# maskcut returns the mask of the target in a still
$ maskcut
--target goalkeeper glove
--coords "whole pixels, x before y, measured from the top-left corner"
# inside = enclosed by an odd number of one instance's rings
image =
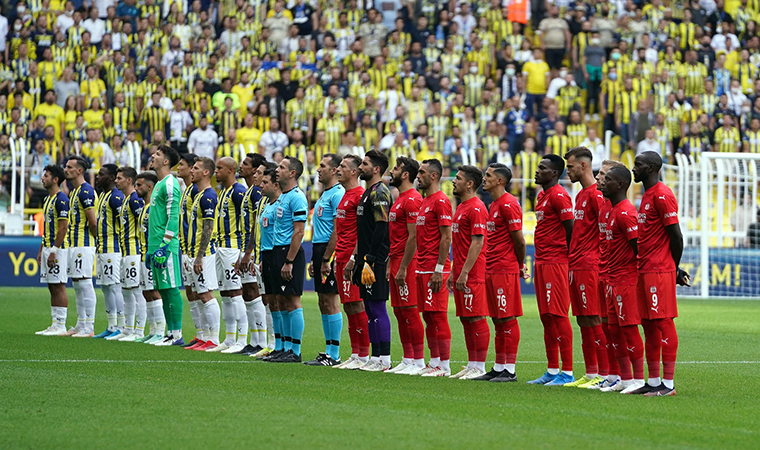
[[[365,261],[363,269],[361,278],[362,282],[365,286],[370,286],[374,284],[376,280],[374,272],[370,264]]]
[[[170,241],[164,239],[161,246],[153,253],[152,258],[153,266],[158,269],[165,269],[167,266],[167,262],[169,254],[168,246]]]

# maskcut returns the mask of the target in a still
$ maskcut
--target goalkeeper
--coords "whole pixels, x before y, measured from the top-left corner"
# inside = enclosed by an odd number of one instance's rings
[[[386,275],[390,245],[388,230],[388,223],[392,199],[389,187],[382,181],[389,164],[388,158],[382,153],[372,150],[367,152],[359,169],[360,178],[366,182],[368,187],[362,196],[357,209],[357,251],[353,276],[353,283],[359,287],[361,297],[364,302],[369,320],[368,324],[371,347],[371,357],[369,363],[360,369],[368,371],[384,371],[390,367],[391,325],[386,306],[389,295],[389,284]]]
[[[169,172],[178,164],[180,157],[176,150],[166,145],[161,145],[151,158],[151,166],[160,181],[156,184],[151,199],[146,266],[153,271],[153,278],[155,286],[159,291],[163,300],[163,307],[168,329],[167,337],[159,345],[183,345],[182,324],[183,304],[179,289],[181,282],[181,272],[178,233],[180,213],[179,208],[181,192],[178,180]]]

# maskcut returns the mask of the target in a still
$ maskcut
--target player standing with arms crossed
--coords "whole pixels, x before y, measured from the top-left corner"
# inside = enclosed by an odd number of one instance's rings
[[[176,166],[180,159],[179,154],[171,147],[162,144],[151,158],[151,165],[159,181],[155,186],[151,198],[151,212],[149,216],[148,248],[146,265],[152,268],[154,285],[159,291],[169,331],[167,337],[155,345],[183,345],[182,330],[182,319],[183,303],[178,287],[181,281],[179,243],[177,237],[180,219],[179,205],[181,193],[178,181],[171,173],[172,168]]]
[[[60,189],[60,184],[65,178],[63,168],[58,165],[50,165],[45,167],[41,179],[43,186],[48,191],[48,195],[43,202],[44,227],[42,235],[42,240],[37,259],[40,270],[40,283],[47,283],[51,298],[51,308],[52,324],[44,330],[34,333],[38,335],[51,336],[67,336],[66,324],[68,301],[66,290],[68,254],[67,235],[69,212],[69,199]]]
[[[416,222],[417,232],[418,264],[416,281],[419,306],[426,325],[426,334],[431,356],[428,366],[419,373],[423,377],[441,377],[450,375],[450,353],[451,333],[447,317],[449,293],[445,285],[450,273],[449,251],[451,243],[452,210],[449,198],[441,191],[440,180],[443,170],[441,163],[436,158],[423,161],[417,176],[418,185],[424,196]]]
[[[403,349],[403,358],[400,364],[385,372],[409,375],[415,375],[425,368],[424,359],[424,328],[419,314],[416,281],[417,262],[416,221],[422,201],[422,197],[413,184],[419,170],[419,163],[415,160],[404,156],[396,158],[396,166],[392,169],[390,185],[398,189],[399,194],[389,213],[389,224],[390,246],[387,278],[390,284],[391,303],[399,326],[399,335]]]
[[[522,230],[522,210],[516,198],[505,190],[512,178],[512,173],[508,166],[500,163],[491,163],[486,171],[483,180],[483,188],[494,200],[491,204],[487,223],[486,256],[486,291],[489,313],[494,323],[496,360],[491,371],[473,379],[478,381],[511,382],[517,381],[515,369],[516,357],[520,339],[520,330],[517,318],[523,316],[520,287],[520,277],[527,278],[525,259],[525,242]]]
[[[588,388],[602,383],[608,374],[608,365],[606,339],[601,324],[601,316],[604,310],[600,309],[600,302],[598,298],[598,275],[600,244],[598,225],[599,221],[599,212],[604,199],[596,184],[591,166],[593,155],[586,147],[575,147],[564,155],[567,167],[567,173],[572,183],[580,182],[582,188],[575,199],[573,230],[569,253],[569,288],[573,314],[576,318],[581,332],[583,352],[586,372],[584,376],[566,385],[568,387]]]
[[[638,298],[645,338],[650,391],[644,396],[670,396],[676,394],[673,380],[678,344],[678,338],[673,318],[677,317],[676,284],[690,287],[690,278],[687,272],[679,268],[683,247],[683,239],[678,219],[676,199],[671,190],[659,181],[662,164],[662,158],[655,152],[644,152],[636,157],[633,170],[634,180],[643,184],[645,191],[639,210],[638,221],[639,225],[638,280]],[[660,355],[662,355],[663,376],[660,380]]]
[[[340,363],[340,338],[343,322],[338,291],[339,286],[336,280],[332,265],[337,239],[336,217],[338,208],[345,192],[343,187],[337,180],[337,171],[342,159],[339,155],[332,154],[326,154],[320,162],[317,170],[319,181],[323,187],[322,193],[315,205],[313,214],[312,261],[309,266],[309,275],[314,279],[315,287],[318,296],[326,348],[324,353],[320,352],[315,360],[304,362],[308,365],[323,366],[334,366]]]
[[[163,341],[166,324],[162,300],[159,293],[155,288],[153,280],[153,272],[145,263],[147,256],[147,249],[149,234],[149,224],[151,197],[158,179],[153,171],[146,171],[139,174],[136,179],[136,191],[145,204],[141,211],[139,219],[140,229],[141,272],[140,285],[146,304],[147,319],[150,326],[150,334],[135,341],[138,342],[152,344]]]
[[[301,299],[306,266],[305,255],[302,245],[306,220],[308,215],[308,200],[297,184],[303,172],[303,163],[298,159],[287,155],[280,163],[276,170],[278,183],[282,192],[275,206],[274,239],[273,255],[277,281],[276,291],[282,300],[281,309],[286,337],[290,337],[290,348],[281,356],[269,362],[302,362],[301,353],[301,344],[304,328],[304,320]]]
[[[536,198],[536,215],[537,223],[534,236],[536,261],[534,278],[539,312],[544,329],[544,338],[548,363],[547,373],[538,378],[527,383],[554,386],[563,385],[575,381],[572,370],[572,329],[568,317],[570,298],[568,283],[568,250],[573,228],[573,212],[572,203],[569,196],[563,187],[559,185],[559,179],[565,168],[564,160],[559,155],[547,154],[539,163],[535,176],[535,182],[543,188]],[[560,373],[559,358],[561,352],[562,360],[562,372]]]
[[[459,167],[454,180],[454,192],[461,200],[453,216],[452,229],[452,242],[453,256],[452,273],[447,282],[448,289],[453,290],[457,314],[463,324],[468,356],[468,365],[461,371],[449,377],[467,380],[485,375],[485,366],[490,338],[490,330],[486,319],[488,312],[485,281],[486,261],[485,247],[488,212],[484,204],[476,194],[483,177],[481,170],[473,166],[465,165]]]
[[[139,235],[140,231],[139,218],[145,203],[139,196],[135,189],[135,184],[137,173],[133,167],[123,167],[117,169],[116,186],[124,196],[124,201],[120,213],[121,226],[120,243],[122,255],[121,268],[121,285],[124,302],[125,325],[124,332],[119,341],[133,342],[137,339],[144,337],[144,331],[146,316],[146,302],[140,290],[141,255]]]
[[[388,217],[392,199],[389,187],[381,180],[388,167],[387,155],[371,149],[365,156],[360,167],[360,178],[367,183],[368,187],[362,195],[357,211],[357,223],[358,237],[354,261],[360,261],[353,268],[353,284],[358,285],[368,318],[369,337],[372,348],[372,355],[369,362],[359,369],[364,371],[377,372],[388,370],[391,364],[390,356],[391,344],[391,326],[387,311],[386,303],[389,295],[389,281],[384,277],[387,267],[390,244],[388,233]]]
[[[124,194],[114,185],[118,167],[114,164],[105,164],[100,168],[95,180],[96,186],[101,192],[96,203],[97,215],[97,256],[96,265],[97,281],[103,291],[106,315],[108,323],[107,329],[94,337],[109,340],[117,340],[123,337],[122,331],[125,325],[124,306],[124,301],[121,288],[121,261],[120,244],[121,226],[120,211],[124,201]]]
[[[638,234],[637,215],[636,210],[626,197],[631,180],[630,171],[624,167],[613,167],[606,171],[602,191],[611,203],[611,208],[606,218],[605,239],[607,244],[608,284],[605,295],[607,308],[608,324],[619,365],[621,381],[613,386],[601,388],[602,393],[619,391],[624,394],[643,393],[638,391],[644,388],[644,346],[637,326],[641,323],[638,307],[635,282],[630,275],[635,272]]]
[[[240,165],[240,174],[244,179],[248,187],[244,195],[242,207],[242,244],[243,252],[236,268],[241,277],[243,297],[249,330],[250,343],[240,350],[238,354],[254,355],[267,347],[266,308],[263,302],[259,288],[259,274],[254,266],[260,263],[258,212],[257,208],[262,199],[262,195],[259,185],[261,181],[258,169],[265,160],[264,156],[257,153],[249,153]],[[254,265],[251,264],[252,256]]]
[[[215,255],[217,278],[220,282],[220,288],[222,300],[222,315],[225,321],[226,335],[225,341],[213,351],[229,354],[241,351],[247,343],[248,329],[248,320],[242,294],[242,282],[236,265],[240,259],[243,239],[241,230],[243,205],[246,188],[235,180],[238,169],[236,161],[230,157],[224,157],[219,159],[216,165],[216,179],[223,187],[218,199],[216,215],[216,240],[217,246]]]
[[[359,168],[363,160],[355,155],[346,155],[341,162],[337,171],[338,179],[346,191],[337,210],[336,221],[337,236],[336,241],[335,269],[336,279],[341,285],[339,289],[342,304],[348,319],[348,328],[351,346],[351,356],[342,363],[333,367],[340,369],[357,369],[367,363],[369,358],[370,337],[368,331],[368,317],[361,299],[359,288],[351,282],[350,274],[354,264],[351,260],[354,255],[357,242],[357,209],[364,190],[358,183]]]

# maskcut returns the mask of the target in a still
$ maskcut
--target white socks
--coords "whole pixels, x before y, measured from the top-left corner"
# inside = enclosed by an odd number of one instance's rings
[[[246,302],[245,305],[248,321],[248,325],[250,332],[250,345],[254,346],[267,347],[267,326],[266,328],[267,312],[268,308],[264,306],[264,305],[260,296],[250,302]]]
[[[431,358],[429,361],[429,366],[435,368],[441,366],[441,361],[439,357],[435,358]]]
[[[147,304],[142,292],[136,290],[132,292],[133,296],[133,299],[135,303],[135,334],[140,337],[144,336],[144,330],[146,326],[147,310]],[[126,298],[125,300],[125,315],[126,313]]]
[[[56,326],[65,328],[67,317],[67,307],[61,307],[51,306],[51,314],[53,322]]]
[[[221,310],[225,325],[226,336],[225,337],[224,344],[231,347],[235,342],[237,324],[236,313],[236,309],[230,297],[221,296],[222,302]]]
[[[237,328],[237,344],[244,346],[247,344],[248,330],[248,321],[245,304],[242,295],[239,295],[231,298],[235,313]]]
[[[120,330],[124,330],[125,324],[125,319],[124,300],[121,286],[120,284],[116,284],[111,286],[115,301],[117,318],[117,328]]]
[[[204,336],[215,345],[219,345],[220,319],[220,307],[215,297],[203,304],[203,308],[209,329],[209,335]]]
[[[94,326],[96,310],[96,296],[92,281],[93,280],[89,279],[83,279],[78,282],[80,287],[83,301],[82,301],[85,313],[85,331],[92,333],[94,330]]]
[[[124,326],[125,334],[129,335],[133,333],[135,325],[135,319],[136,305],[135,301],[136,289],[122,289],[124,308],[125,323]]]
[[[165,334],[166,323],[163,308],[163,303],[161,298],[150,303],[153,309],[153,317],[155,325],[155,329],[151,330],[152,334],[162,336],[166,335]]]
[[[72,284],[75,291],[75,303],[77,315],[77,323],[75,328],[80,331],[84,331],[86,327],[86,310],[84,301],[83,292],[79,281],[73,281]]]
[[[102,285],[101,289],[103,293],[104,299],[105,310],[108,324],[108,331],[115,331],[117,328],[117,308],[115,295],[114,290],[114,285]]]
[[[204,322],[203,318],[205,314],[202,310],[202,302],[199,300],[195,300],[193,301],[189,301],[190,306],[190,310],[192,318],[196,331],[196,338],[200,340],[204,340]]]

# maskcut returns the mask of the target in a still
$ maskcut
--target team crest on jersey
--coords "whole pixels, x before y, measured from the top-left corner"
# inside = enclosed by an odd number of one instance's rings
[[[426,213],[431,209],[428,207],[426,207],[425,212]]]
[[[348,206],[349,202],[347,199],[344,203],[344,206]]]
[[[645,210],[647,210],[651,207],[650,206],[647,202],[647,204],[645,204]]]
[[[82,257],[82,254],[80,253],[78,253],[77,257],[80,258]]]
[[[497,210],[494,214],[494,218],[497,218],[498,216],[498,212]]]
[[[655,294],[657,292],[657,288],[655,286],[651,286],[653,287],[650,287],[650,293]]]
[[[471,293],[471,289],[468,287],[465,288],[465,293],[469,294]]]
[[[131,266],[135,266],[135,262],[131,262]]]
[[[542,206],[545,207],[547,206],[547,201],[545,201]]]
[[[584,200],[582,204],[582,207],[585,207],[587,203],[588,202]]]
[[[459,224],[457,223],[453,223],[452,226],[452,232],[454,233],[458,233],[459,231]]]
[[[552,287],[551,283],[547,283],[546,285],[546,289],[551,289],[551,285]]]
[[[488,221],[486,225],[487,225],[487,230],[490,232],[496,231],[495,222],[491,221]]]
[[[268,217],[263,217],[262,220],[262,226],[264,227],[268,227],[269,225]]]
[[[503,288],[498,288],[497,290],[497,294],[500,295],[502,295],[504,293]]]
[[[396,221],[396,213],[394,212],[390,212],[389,215],[389,221],[394,222]]]
[[[615,221],[614,219],[610,222],[610,226],[614,226]]]
[[[324,209],[321,205],[317,210],[317,215],[318,217],[322,217],[324,210]]]
[[[111,259],[108,259],[107,262],[108,263],[110,264],[111,263]]]

